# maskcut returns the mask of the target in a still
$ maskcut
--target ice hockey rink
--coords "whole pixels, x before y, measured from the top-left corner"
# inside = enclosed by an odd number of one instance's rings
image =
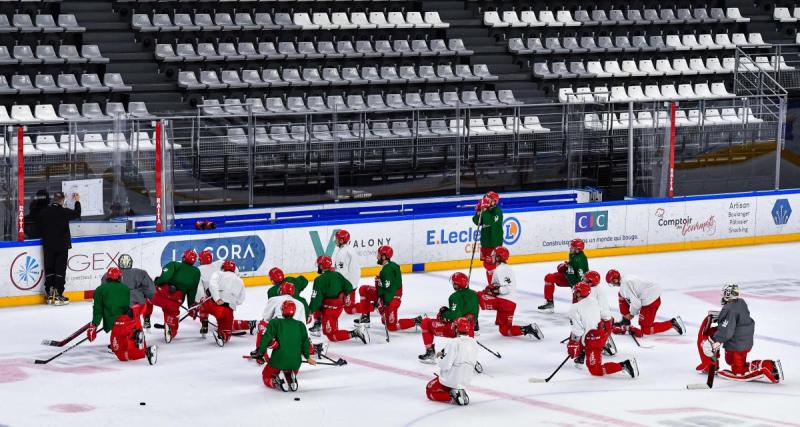
[[[56,354],[60,349],[40,345],[41,339],[61,339],[91,319],[91,303],[74,303],[64,307],[33,306],[0,310],[0,426],[339,426],[417,426],[556,425],[560,426],[643,425],[695,426],[800,426],[800,342],[800,278],[797,267],[800,243],[590,259],[590,267],[603,275],[610,267],[661,283],[663,290],[659,319],[682,315],[689,332],[681,337],[672,331],[644,340],[653,348],[639,348],[629,336],[615,336],[619,352],[608,360],[638,359],[641,376],[633,380],[623,373],[597,379],[569,361],[549,384],[531,384],[529,377],[546,377],[566,356],[565,345],[558,343],[568,335],[569,289],[557,288],[555,314],[537,313],[536,306],[542,302],[542,279],[557,263],[514,265],[518,281],[516,324],[538,323],[545,335],[541,342],[525,337],[508,338],[498,335],[492,312],[482,313],[480,342],[502,354],[500,360],[482,349],[479,358],[485,373],[476,376],[468,392],[472,402],[466,407],[430,402],[425,397],[425,386],[437,368],[419,363],[416,356],[424,351],[420,332],[394,333],[387,344],[377,315],[372,315],[371,341],[367,346],[355,341],[331,344],[328,355],[347,359],[347,366],[302,367],[297,394],[265,389],[258,365],[241,357],[254,349],[254,336],[234,337],[223,349],[216,346],[212,337],[199,336],[199,323],[184,320],[178,337],[169,345],[155,328],[148,335],[149,343],[159,344],[158,365],[150,367],[145,360],[122,363],[106,350],[108,336],[103,334],[47,365],[34,365],[32,360]],[[787,379],[782,384],[729,382],[718,377],[712,390],[686,390],[686,384],[705,382],[706,378],[693,370],[699,361],[695,344],[698,326],[709,309],[719,309],[719,290],[724,282],[739,283],[756,323],[755,345],[749,359],[780,358]],[[401,318],[426,313],[432,317],[450,294],[449,271],[405,275]],[[236,312],[239,319],[259,318],[266,298],[267,287],[248,288],[247,302]],[[473,271],[473,289],[480,290],[486,282],[482,268]],[[343,315],[339,326],[350,328],[353,316]],[[436,338],[437,348],[443,347],[444,339]],[[159,313],[152,320],[161,323]]]

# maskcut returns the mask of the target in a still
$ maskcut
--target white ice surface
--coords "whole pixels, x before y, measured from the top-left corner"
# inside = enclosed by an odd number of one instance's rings
[[[264,388],[258,366],[240,357],[254,348],[254,336],[234,337],[226,347],[218,348],[211,337],[200,339],[197,322],[185,321],[175,341],[168,345],[154,328],[147,338],[160,347],[158,365],[151,368],[144,360],[122,363],[106,351],[108,336],[104,334],[47,365],[34,365],[31,361],[57,353],[60,349],[39,345],[42,339],[62,339],[91,318],[91,303],[74,303],[64,307],[35,306],[0,310],[0,426],[339,426],[416,426],[653,425],[710,426],[800,425],[800,337],[797,332],[800,321],[800,278],[797,267],[800,243],[593,259],[589,265],[603,274],[611,267],[659,282],[664,289],[659,318],[681,315],[690,331],[680,338],[673,331],[647,339],[655,348],[637,348],[629,336],[615,336],[619,353],[609,361],[637,357],[642,376],[634,380],[622,373],[597,379],[568,362],[550,384],[530,384],[528,377],[545,377],[565,358],[565,346],[558,342],[567,335],[568,289],[556,288],[556,314],[539,314],[534,307],[542,302],[542,279],[557,263],[514,265],[521,286],[517,299],[517,323],[537,322],[546,336],[540,343],[525,337],[501,337],[493,324],[494,312],[481,313],[481,342],[503,354],[500,360],[483,351],[480,356],[485,372],[474,379],[468,408],[426,401],[424,387],[436,368],[416,361],[423,348],[419,332],[393,333],[391,343],[385,343],[377,315],[372,316],[371,343],[366,346],[354,341],[330,344],[329,352],[350,361],[345,367],[303,367],[299,376],[300,392],[288,394]],[[740,283],[757,324],[755,345],[750,358],[781,358],[787,380],[783,384],[731,383],[718,377],[713,390],[687,391],[686,384],[703,382],[705,377],[693,371],[698,362],[695,346],[698,325],[709,309],[718,309],[719,285],[729,281]],[[405,275],[401,317],[436,313],[451,291],[447,281],[450,272]],[[247,301],[237,312],[237,319],[257,318],[262,311],[266,287],[249,288]],[[478,290],[485,284],[482,268],[473,272],[473,287]],[[352,316],[343,315],[340,326],[351,327]],[[688,291],[707,291],[702,298],[688,295]],[[153,322],[162,322],[158,313]]]

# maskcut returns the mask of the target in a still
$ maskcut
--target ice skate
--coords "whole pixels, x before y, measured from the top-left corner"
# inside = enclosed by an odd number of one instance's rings
[[[216,344],[220,347],[224,347],[225,343],[225,339],[219,331],[214,331],[213,334],[214,339]]]
[[[320,337],[321,335],[321,321],[320,319],[316,319],[312,327],[308,329],[310,334],[316,337]]]
[[[248,325],[249,333],[250,335],[254,335],[257,327],[257,322],[254,320],[250,320],[249,322],[248,320]]]
[[[603,348],[603,353],[609,356],[613,356],[613,355],[617,354],[618,351],[615,343],[612,336],[609,336],[606,343]]]
[[[285,372],[286,381],[288,384],[289,390],[295,393],[298,389],[297,375],[294,373],[290,371],[291,372]]]
[[[157,361],[157,347],[156,345],[152,345],[146,348],[146,356],[149,364],[151,365],[155,365]]]
[[[371,327],[370,326],[370,318],[369,314],[362,314],[359,319],[354,319],[354,324],[357,326],[363,325],[367,328]]]
[[[369,341],[369,335],[366,330],[366,328],[364,325],[360,325],[350,332],[351,337],[355,338],[359,338],[362,342],[363,344],[367,344]]]
[[[541,330],[537,324],[533,323],[528,325],[521,328],[523,335],[528,336],[528,335],[532,336],[538,340],[540,340],[543,338],[543,334]]]
[[[625,361],[621,362],[623,369],[632,377],[630,378],[635,378],[639,376],[638,365],[634,357],[630,359]]]
[[[678,316],[672,319],[671,320],[672,326],[676,331],[679,335],[683,335],[686,331],[685,325],[684,324],[680,316]]]
[[[206,320],[202,320],[201,318],[201,323],[200,334],[204,336],[208,333],[208,321]]]
[[[469,397],[464,389],[450,389],[450,395],[453,403],[459,406],[465,406],[469,404]]]
[[[431,344],[431,347],[427,348],[425,353],[423,354],[418,356],[419,360],[423,363],[432,364],[436,361],[434,360],[435,356],[435,346]]]
[[[538,309],[539,310],[544,312],[553,313],[554,311],[554,303],[551,299],[551,301],[547,301],[543,304],[537,307]]]

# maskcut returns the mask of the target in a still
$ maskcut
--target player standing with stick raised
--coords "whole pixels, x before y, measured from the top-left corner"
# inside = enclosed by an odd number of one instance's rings
[[[495,248],[502,246],[503,242],[503,232],[502,228],[503,220],[503,214],[502,210],[498,205],[500,198],[496,192],[490,190],[482,199],[476,207],[476,212],[472,219],[473,223],[478,226],[480,234],[480,258],[486,271],[487,284],[491,285],[493,271],[496,267],[493,261],[493,252]],[[472,263],[470,263],[470,277]]]

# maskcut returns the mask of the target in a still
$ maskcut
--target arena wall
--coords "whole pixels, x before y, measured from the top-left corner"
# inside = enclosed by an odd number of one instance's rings
[[[318,222],[313,225],[283,224],[236,227],[210,231],[150,232],[108,236],[75,238],[69,260],[67,278],[67,296],[74,300],[89,299],[106,269],[124,252],[132,255],[135,265],[156,276],[165,262],[178,258],[185,249],[211,249],[217,258],[234,258],[248,286],[266,285],[266,271],[277,265],[289,274],[302,273],[313,277],[315,257],[333,252],[333,234],[340,228],[347,228],[362,264],[364,277],[376,274],[375,253],[378,246],[388,244],[394,248],[395,258],[405,272],[414,272],[466,268],[469,264],[474,242],[478,239],[477,228],[463,212],[351,220],[346,222]],[[565,259],[569,240],[578,236],[587,242],[587,255],[594,257],[796,241],[800,240],[800,212],[793,212],[800,204],[800,190],[731,194],[673,199],[648,199],[507,210],[504,218],[505,244],[512,253],[511,263],[557,261]],[[0,270],[8,273],[0,283],[0,307],[42,303],[41,289],[44,279],[41,248],[37,240],[0,245]]]

